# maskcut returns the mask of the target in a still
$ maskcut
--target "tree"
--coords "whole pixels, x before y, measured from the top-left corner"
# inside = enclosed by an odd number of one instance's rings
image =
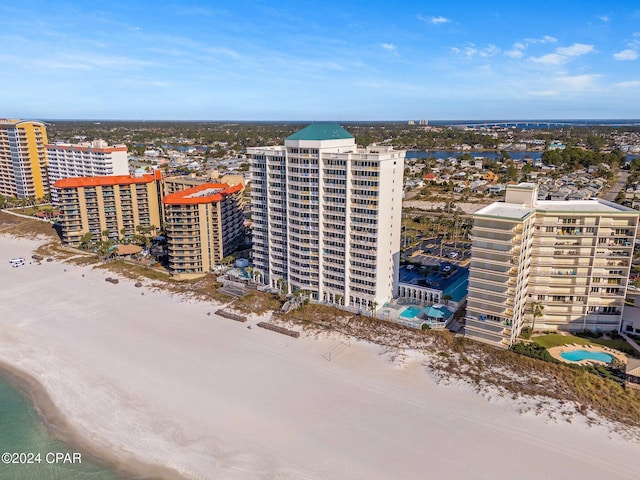
[[[374,300],[370,303],[370,305],[371,313],[374,314],[378,307],[378,302]]]
[[[502,149],[499,153],[499,157],[502,162],[504,162],[511,159],[511,157],[509,153],[506,150]]]
[[[626,364],[616,356],[613,356],[612,360],[609,363],[609,368],[622,371],[624,368]]]
[[[84,249],[88,248],[92,241],[92,237],[93,237],[91,232],[86,232],[88,233],[83,234],[80,241],[80,247]]]
[[[453,299],[452,298],[450,294],[444,294],[442,297],[442,299],[444,302],[445,307],[448,307],[449,301]]]
[[[532,314],[533,320],[531,330],[532,333],[536,332],[535,331],[535,325],[536,319],[542,316],[543,315],[544,305],[540,302],[532,302],[530,305],[530,313]]]

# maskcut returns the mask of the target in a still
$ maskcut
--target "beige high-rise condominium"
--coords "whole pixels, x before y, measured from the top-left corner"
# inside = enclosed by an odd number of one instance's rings
[[[163,198],[165,220],[164,227],[168,242],[169,268],[173,275],[182,278],[190,278],[199,276],[210,271],[239,246],[239,242],[244,238],[243,194],[244,185],[241,181],[233,185],[222,183],[206,183],[169,194]]]
[[[621,322],[636,233],[640,212],[600,199],[577,201],[537,201],[537,185],[527,183],[507,187],[505,201],[494,203],[474,213],[473,239],[465,333],[469,337],[495,345],[511,346],[525,325],[539,330],[598,331],[618,331]]]
[[[53,185],[60,191],[60,206],[63,212],[61,222],[63,242],[76,246],[80,245],[87,233],[91,234],[93,241],[131,237],[142,231],[153,231],[161,226],[160,205],[162,175],[160,171],[139,177],[127,176],[108,176],[69,178],[59,180]]]

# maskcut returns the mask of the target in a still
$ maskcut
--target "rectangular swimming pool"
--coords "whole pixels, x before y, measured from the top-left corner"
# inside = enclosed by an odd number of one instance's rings
[[[408,307],[400,313],[400,317],[411,319],[415,317],[421,312],[421,308],[413,307]]]

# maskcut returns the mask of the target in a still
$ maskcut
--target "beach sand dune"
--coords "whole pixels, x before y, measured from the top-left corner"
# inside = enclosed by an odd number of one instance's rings
[[[105,282],[106,272],[52,261],[12,269],[8,258],[29,255],[36,242],[0,237],[0,361],[29,374],[44,387],[75,438],[116,455],[124,462],[138,461],[175,470],[186,478],[211,479],[506,479],[572,478],[591,479],[636,479],[640,468],[638,445],[609,434],[604,427],[588,427],[584,422],[558,423],[541,416],[521,415],[507,399],[486,400],[466,386],[438,386],[430,377],[420,355],[410,355],[402,368],[392,364],[377,346],[355,340],[341,349],[339,337],[296,339],[215,316],[216,305],[186,300],[147,288],[136,288],[133,281],[121,279],[118,285]],[[251,318],[253,324],[264,318]]]

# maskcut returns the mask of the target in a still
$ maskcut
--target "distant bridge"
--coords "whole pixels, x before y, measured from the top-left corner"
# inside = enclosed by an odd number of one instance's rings
[[[514,128],[532,129],[539,128],[556,128],[566,126],[576,125],[576,123],[568,122],[546,121],[542,121],[516,122],[512,121],[510,122],[506,121],[504,122],[474,122],[455,124],[455,126],[472,127],[480,127],[489,128],[493,127]]]

